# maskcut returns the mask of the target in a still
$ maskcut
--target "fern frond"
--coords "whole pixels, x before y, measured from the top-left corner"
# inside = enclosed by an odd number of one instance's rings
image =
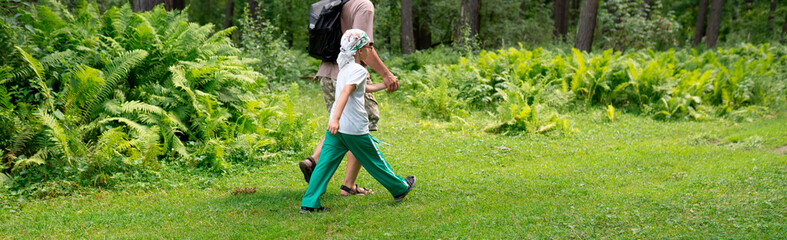
[[[237,30],[237,27],[233,26],[219,31],[218,31],[215,33],[209,38],[208,38],[207,42],[212,42],[219,41],[225,39],[231,35],[233,31]]]
[[[39,60],[41,65],[44,66],[50,66],[54,64],[58,64],[63,65],[70,64],[74,65],[79,64],[72,61],[74,56],[76,55],[74,51],[69,50],[65,50],[67,51],[64,51],[52,53],[44,57]]]
[[[125,52],[112,59],[104,72],[105,79],[105,83],[98,91],[93,99],[86,104],[86,109],[91,112],[95,112],[95,107],[110,97],[110,94],[116,90],[121,81],[125,79],[130,70],[147,57],[147,52],[143,50],[133,50],[135,51]]]
[[[112,122],[114,121],[122,123],[126,125],[135,133],[139,136],[145,135],[148,132],[149,128],[134,121],[127,118],[118,117],[114,117],[112,118],[107,118],[102,120],[97,123],[102,124],[104,124],[108,122]]]
[[[6,110],[13,111],[15,107],[16,106],[11,103],[11,96],[10,94],[3,85],[0,85],[0,106],[2,110]]]
[[[5,83],[13,79],[14,76],[13,71],[14,70],[13,68],[9,66],[3,65],[4,66],[0,66],[0,85]]]
[[[54,109],[51,97],[51,92],[49,88],[45,82],[44,83],[43,74],[44,70],[42,64],[35,58],[26,52],[22,48],[15,46],[18,52],[21,54],[22,58],[27,64],[26,68],[30,69],[34,74],[35,72],[36,83],[40,89],[41,93],[45,96],[48,103],[48,107]]]
[[[64,100],[65,102],[65,113],[70,114],[76,114],[83,115],[87,109],[85,104],[95,98],[97,92],[105,83],[103,78],[103,74],[100,70],[85,66],[79,66],[66,77],[71,79],[66,87]]]
[[[36,78],[41,79],[43,78],[43,74],[44,70],[42,64],[36,59],[21,48],[19,46],[15,46],[16,50],[20,53],[22,58],[27,65],[26,67],[30,69],[35,75]]]
[[[184,144],[182,142],[175,133],[178,133],[177,129],[169,128],[170,127],[166,127],[161,130],[164,132],[165,145],[168,149],[172,149],[176,152],[182,156],[187,157],[189,156]]]
[[[121,8],[114,7],[104,13],[104,22],[105,32],[114,39],[119,41],[125,38],[124,35],[128,27],[130,20],[134,13],[128,4],[124,4]]]
[[[116,53],[126,52],[125,48],[119,43],[118,43],[116,39],[101,35],[100,38],[102,40],[101,43],[104,47],[105,46],[113,52]]]
[[[121,104],[121,111],[125,113],[133,113],[142,112],[152,114],[163,115],[165,114],[164,110],[156,106],[145,103],[144,103],[137,101],[128,101],[130,102],[125,102]]]
[[[48,150],[47,148],[40,150],[34,155],[29,158],[23,159],[19,159],[15,162],[13,167],[11,171],[14,172],[18,172],[26,168],[35,164],[37,165],[41,165],[46,164],[45,160]]]
[[[50,141],[56,145],[50,147],[54,147],[65,155],[63,156],[70,161],[72,155],[68,145],[68,140],[69,138],[61,126],[53,116],[47,113],[43,109],[39,109],[35,114],[41,121],[44,126],[48,128],[47,132],[50,137]]]
[[[21,152],[27,148],[29,143],[35,136],[39,131],[40,125],[24,125],[18,132],[18,133],[13,136],[13,142],[12,146],[11,151],[17,153]]]
[[[133,32],[131,34],[131,38],[129,43],[135,48],[142,49],[147,49],[158,48],[162,46],[161,41],[157,32],[155,28],[151,24],[146,17],[146,14],[135,14],[132,21],[137,25],[133,28]]]

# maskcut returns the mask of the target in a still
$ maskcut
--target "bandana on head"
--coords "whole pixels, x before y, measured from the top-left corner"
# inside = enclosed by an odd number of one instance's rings
[[[345,32],[342,37],[340,43],[340,52],[337,58],[337,62],[340,69],[346,65],[354,60],[354,56],[357,51],[358,50],[370,42],[368,35],[362,30],[356,29],[350,29]]]

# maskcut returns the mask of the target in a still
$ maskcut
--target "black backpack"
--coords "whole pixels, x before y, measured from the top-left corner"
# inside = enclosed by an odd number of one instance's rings
[[[322,0],[311,5],[310,9],[308,35],[309,33],[309,44],[307,48],[308,53],[313,57],[320,59],[324,61],[335,62],[340,51],[340,41],[342,36],[340,15],[343,5],[350,0]]]

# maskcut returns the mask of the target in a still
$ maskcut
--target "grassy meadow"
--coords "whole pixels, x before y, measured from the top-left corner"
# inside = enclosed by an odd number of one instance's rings
[[[300,199],[307,187],[297,166],[298,158],[254,166],[234,165],[223,174],[188,170],[164,170],[160,179],[147,185],[124,183],[110,190],[87,189],[80,193],[43,200],[14,201],[0,209],[0,239],[142,238],[216,239],[263,238],[309,239],[318,238],[403,239],[596,238],[684,238],[787,239],[787,117],[782,109],[750,122],[734,122],[718,118],[705,121],[665,121],[624,113],[609,121],[602,107],[578,107],[568,114],[576,131],[569,134],[548,133],[507,136],[487,133],[483,130],[497,121],[486,112],[474,111],[460,121],[440,121],[422,117],[418,109],[406,103],[398,92],[390,95],[379,94],[381,116],[380,129],[374,136],[392,145],[381,148],[397,175],[416,175],[417,185],[404,201],[396,203],[380,184],[362,170],[358,184],[376,190],[374,195],[342,197],[338,194],[345,165],[340,166],[321,202],[332,210],[320,213],[298,214]],[[325,126],[326,118],[319,86],[312,84],[303,87],[296,111],[319,119],[320,129]],[[256,193],[232,195],[233,189],[256,186]]]

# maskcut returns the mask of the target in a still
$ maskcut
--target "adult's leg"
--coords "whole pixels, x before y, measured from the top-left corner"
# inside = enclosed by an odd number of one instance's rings
[[[355,182],[362,166],[357,160],[355,156],[351,152],[347,152],[347,167],[345,173],[345,177],[343,183],[343,185],[348,187],[353,190],[357,193],[364,193],[362,194],[374,193],[374,191],[370,189],[360,188],[355,188],[356,184]],[[344,190],[340,190],[340,194],[344,196],[353,194]]]
[[[325,138],[323,137],[318,143],[318,144],[315,149],[313,154],[311,156],[313,160],[314,158],[315,163],[318,161],[321,153],[321,151]]]
[[[350,151],[352,151],[360,164],[365,168],[367,172],[379,182],[394,196],[398,196],[406,192],[409,188],[409,186],[403,178],[394,174],[389,164],[385,161],[383,156],[376,144],[372,139],[371,135],[368,134],[364,135],[343,135],[343,139]]]
[[[299,161],[299,166],[304,175],[304,178],[308,183],[319,159],[322,147],[324,141],[324,137],[318,144],[315,149],[312,155],[305,160]],[[328,77],[318,77],[318,80],[321,86],[325,103],[326,109],[330,116],[331,109],[335,99],[334,93],[335,89],[336,80]]]
[[[367,116],[369,121],[369,131],[378,131],[378,124],[380,117],[378,107],[378,103],[373,93],[365,93],[364,96],[365,101],[364,102],[364,107],[367,112]],[[369,78],[367,78],[367,85],[373,84]]]
[[[326,131],[326,135],[324,141],[321,155],[318,163],[314,170],[306,192],[303,197],[301,207],[318,208],[322,207],[319,198],[319,197],[326,192],[328,182],[335,172],[346,152],[348,151],[345,145],[337,136],[333,135]],[[339,136],[341,133],[337,133]]]

